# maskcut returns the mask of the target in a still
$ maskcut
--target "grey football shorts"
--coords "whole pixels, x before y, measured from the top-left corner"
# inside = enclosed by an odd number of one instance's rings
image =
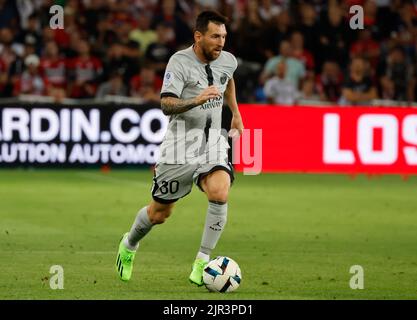
[[[232,184],[234,179],[233,167],[230,162],[222,161],[215,164],[210,163],[180,164],[175,164],[157,163],[154,170],[154,175],[152,189],[152,196],[155,201],[165,204],[172,203],[185,196],[191,192],[193,183],[198,186],[201,191],[203,191],[200,185],[200,182],[203,177],[217,170],[223,170],[228,173]]]

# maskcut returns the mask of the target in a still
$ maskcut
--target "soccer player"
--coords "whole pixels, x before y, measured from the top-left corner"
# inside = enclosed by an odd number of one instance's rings
[[[161,107],[165,115],[170,115],[168,129],[161,147],[161,155],[155,167],[152,191],[153,199],[148,206],[140,209],[129,232],[124,234],[120,242],[116,263],[116,269],[120,278],[125,281],[131,278],[134,257],[140,241],[155,225],[163,223],[170,215],[176,201],[190,193],[194,182],[206,195],[208,200],[207,214],[200,247],[196,256],[189,279],[192,283],[203,285],[202,275],[204,267],[210,259],[210,253],[215,247],[225,226],[227,215],[227,202],[229,190],[234,178],[232,167],[227,157],[228,142],[226,137],[220,133],[223,98],[233,113],[230,134],[236,136],[242,133],[243,125],[236,98],[233,74],[237,67],[237,59],[230,53],[222,50],[225,44],[227,18],[213,11],[204,11],[198,15],[194,35],[194,44],[188,48],[177,52],[171,57],[166,68],[161,94]]]

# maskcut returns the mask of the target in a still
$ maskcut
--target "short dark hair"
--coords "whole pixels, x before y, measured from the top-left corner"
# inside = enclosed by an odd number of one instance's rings
[[[199,31],[203,34],[208,30],[208,26],[209,22],[212,22],[220,25],[221,24],[225,24],[228,22],[228,18],[215,11],[209,10],[200,13],[197,18],[196,21],[195,31]]]

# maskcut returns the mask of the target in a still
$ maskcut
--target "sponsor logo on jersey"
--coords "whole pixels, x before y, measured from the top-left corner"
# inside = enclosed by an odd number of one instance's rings
[[[211,109],[220,107],[220,109],[223,105],[223,97],[218,97],[216,98],[210,99],[204,103],[204,104],[200,106],[200,109]]]

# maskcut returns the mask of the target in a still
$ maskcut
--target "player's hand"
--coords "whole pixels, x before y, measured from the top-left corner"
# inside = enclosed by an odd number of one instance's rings
[[[219,90],[216,86],[212,85],[203,90],[196,98],[197,102],[197,106],[198,105],[204,104],[207,101],[221,96],[221,94]]]
[[[242,119],[240,113],[238,113],[233,115],[231,123],[231,128],[229,132],[229,137],[233,138],[237,138],[242,135],[243,131],[244,128]]]

